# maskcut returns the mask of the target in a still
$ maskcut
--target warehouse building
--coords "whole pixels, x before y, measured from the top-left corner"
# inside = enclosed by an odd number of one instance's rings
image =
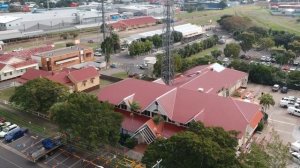
[[[200,26],[194,25],[189,23],[187,24],[179,25],[174,27],[174,31],[176,31],[182,33],[183,37],[183,41],[184,40],[191,38],[195,38],[200,36],[204,34],[204,31],[202,27]],[[162,30],[160,29],[158,30],[157,30],[146,32],[141,33],[133,35],[130,36],[122,39],[121,40],[123,43],[130,44],[134,41],[137,40],[144,38],[151,37],[155,35],[160,35],[162,34]]]
[[[36,54],[31,57],[38,62],[39,66],[42,70],[51,71],[58,71],[71,66],[74,65],[89,61],[94,61],[94,56],[93,49],[85,46],[77,45],[78,46],[73,46],[65,48],[39,53]]]

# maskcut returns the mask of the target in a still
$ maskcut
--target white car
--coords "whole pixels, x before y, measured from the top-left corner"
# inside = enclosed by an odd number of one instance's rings
[[[294,101],[282,99],[281,101],[280,99],[280,106],[284,108],[287,108],[291,106],[293,107],[297,106],[296,107],[300,105]]]
[[[96,52],[95,51],[94,56],[102,56],[102,53],[100,52]]]
[[[267,57],[268,56],[263,56],[259,59],[262,61],[266,61]]]
[[[0,131],[3,131],[1,130],[11,125],[13,124],[9,122],[3,122],[5,123],[0,123]]]
[[[292,159],[295,163],[300,164],[300,153],[296,152],[292,152],[292,158],[294,159]]]
[[[19,49],[15,49],[11,52],[18,52],[23,51],[23,48],[17,48]]]
[[[287,110],[289,114],[295,115],[296,116],[300,116],[300,109],[297,107],[293,107],[292,106],[288,107],[288,110]]]
[[[21,128],[15,124],[14,124],[12,125],[11,125],[3,129],[0,133],[0,138],[6,137],[4,136],[12,132],[13,130]]]

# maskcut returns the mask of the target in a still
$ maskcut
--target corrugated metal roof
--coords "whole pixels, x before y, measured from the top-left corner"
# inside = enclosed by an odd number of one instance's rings
[[[8,16],[0,16],[0,23],[4,23],[5,24],[16,20],[21,19],[20,17]]]

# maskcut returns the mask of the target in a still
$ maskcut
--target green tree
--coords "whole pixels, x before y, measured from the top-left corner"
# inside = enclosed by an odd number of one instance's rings
[[[217,21],[221,26],[221,27],[230,32],[241,31],[248,29],[252,24],[250,19],[245,17],[236,16],[228,15],[224,15]]]
[[[26,110],[30,110],[47,114],[50,108],[53,104],[58,102],[64,100],[65,98],[68,94],[68,88],[58,83],[52,81],[45,78],[38,78],[33,80],[29,81],[25,84],[16,88],[15,93],[11,96],[10,101],[20,106]]]
[[[260,144],[252,143],[251,148],[251,149],[250,153],[244,153],[240,158],[242,164],[242,168],[270,168],[269,161],[270,163],[270,158],[268,154],[265,151],[265,146],[264,146]]]
[[[223,1],[219,2],[219,6],[220,5],[222,9],[226,8],[227,6],[226,0],[221,0]]]
[[[200,123],[191,123],[191,128],[187,131],[182,132],[175,135],[168,139],[160,139],[149,145],[141,161],[146,164],[147,167],[152,167],[156,162],[158,160],[162,159],[161,167],[172,168],[174,167],[187,168],[195,167],[200,168],[206,168],[213,167],[217,168],[226,167],[237,167],[239,164],[235,154],[237,145],[236,132],[228,132],[224,131],[224,129],[216,127],[204,127],[204,125]]]
[[[265,28],[255,26],[251,27],[246,31],[251,32],[255,34],[255,39],[258,40],[261,38],[264,38],[268,36],[268,32]]]
[[[161,36],[157,35],[154,35],[151,40],[152,40],[153,44],[155,47],[156,48],[158,48],[162,46],[162,40]]]
[[[101,49],[103,52],[105,56],[105,60],[107,63],[108,66],[110,63],[111,58],[110,57],[113,52],[114,48],[112,47],[114,47],[113,43],[113,39],[110,37],[106,37],[106,38],[101,44]]]
[[[267,108],[268,110],[270,106],[274,106],[275,104],[275,102],[272,95],[268,93],[266,93],[262,94],[258,99],[259,99],[259,104],[263,106],[263,111],[266,112],[267,110]]]
[[[113,46],[113,50],[115,53],[120,50],[121,46],[120,48],[120,40],[119,35],[115,33],[111,33],[111,35]]]
[[[260,39],[258,43],[260,48],[264,50],[268,50],[276,45],[275,44],[275,43],[273,39],[269,37],[264,38]]]
[[[240,45],[242,50],[245,52],[250,51],[248,50],[252,49],[253,45],[255,41],[255,37],[253,33],[244,32],[238,36],[238,38],[241,42]]]
[[[211,50],[211,55],[216,59],[220,56],[222,55],[222,51],[220,50],[213,50],[212,52]]]
[[[120,114],[113,111],[114,107],[104,101],[104,103],[100,103],[96,96],[85,93],[81,93],[73,93],[69,95],[66,101],[54,104],[51,108],[51,119],[56,123],[57,123],[61,131],[65,133],[68,141],[75,144],[90,150],[94,150],[98,148],[100,144],[109,144],[114,145],[118,143],[122,119],[122,117]]]
[[[229,43],[231,44],[227,44],[224,49],[224,53],[225,57],[230,57],[237,58],[239,55],[241,48],[239,44],[233,43]]]
[[[294,42],[289,43],[288,48],[292,50],[294,52],[299,56],[300,54],[300,41],[296,40],[292,41]]]
[[[177,31],[173,31],[172,34],[173,38],[173,42],[176,43],[181,41],[183,37],[182,33]]]

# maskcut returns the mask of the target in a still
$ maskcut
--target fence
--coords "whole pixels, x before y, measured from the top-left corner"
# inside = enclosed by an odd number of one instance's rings
[[[123,80],[123,79],[111,76],[101,74],[100,79],[106,80],[112,82],[118,82],[122,80]]]

